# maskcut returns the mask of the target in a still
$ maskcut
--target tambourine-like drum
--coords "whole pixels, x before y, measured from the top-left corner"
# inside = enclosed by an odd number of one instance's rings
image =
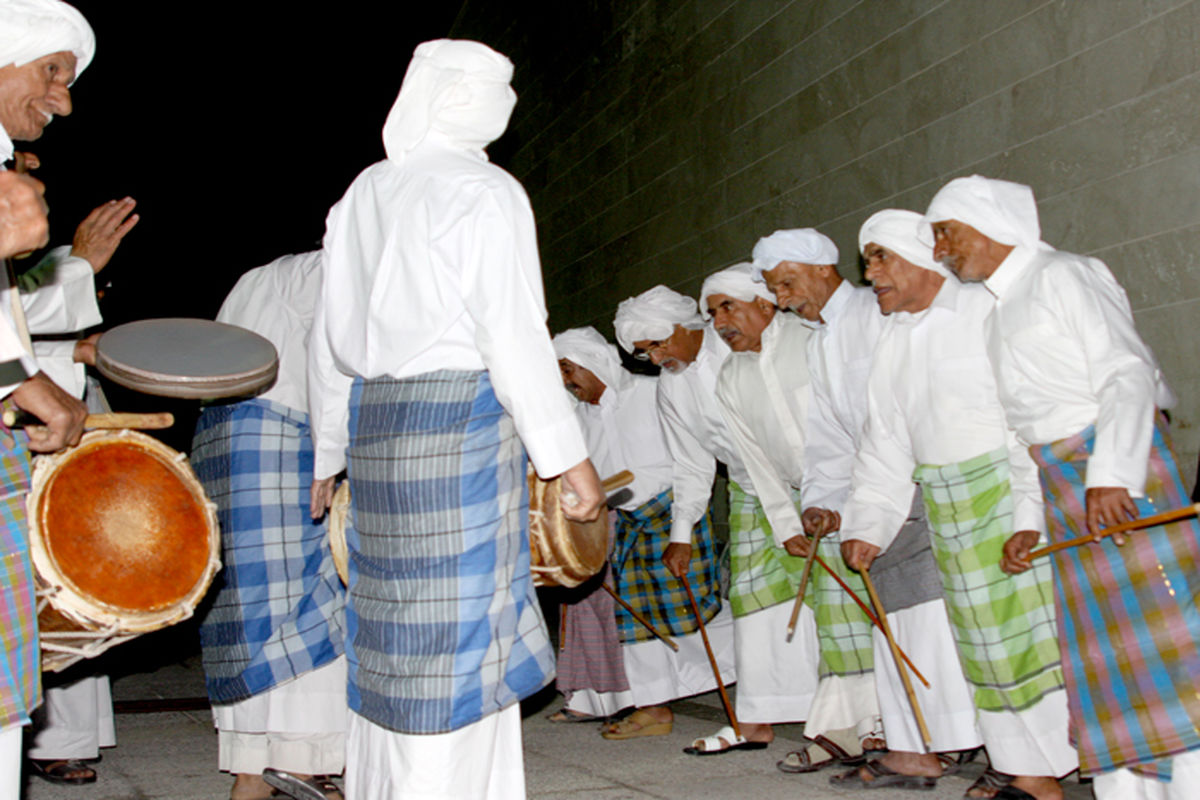
[[[273,383],[278,372],[278,355],[274,346],[266,338],[239,326],[207,320],[183,318],[164,318],[137,321],[115,327],[103,334],[96,343],[96,369],[117,384],[148,394],[181,398],[213,399],[253,394]]]
[[[43,669],[57,671],[136,636],[189,618],[220,567],[220,539],[215,510],[182,454],[139,432],[123,430],[88,432],[76,448],[35,459],[32,490],[27,501],[32,555],[38,582],[38,617],[42,646]]]
[[[351,497],[350,499],[349,480],[344,480],[335,492],[329,512],[328,520],[330,549],[336,571],[343,584],[348,586],[349,574],[348,568],[349,558],[348,548],[346,543],[345,532],[350,513]]]

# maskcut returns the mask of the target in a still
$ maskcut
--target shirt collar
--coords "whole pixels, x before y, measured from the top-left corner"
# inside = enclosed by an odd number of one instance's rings
[[[1003,297],[1010,289],[1028,270],[1038,252],[1035,248],[1017,245],[1008,255],[984,283],[988,290],[998,299]]]
[[[849,282],[843,279],[838,287],[826,302],[820,312],[820,321],[812,321],[802,317],[798,317],[804,325],[815,330],[834,324],[838,317],[842,315],[848,305],[853,294],[854,287]]]

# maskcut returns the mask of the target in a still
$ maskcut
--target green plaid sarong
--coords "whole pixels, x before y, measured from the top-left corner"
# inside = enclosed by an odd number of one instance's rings
[[[918,465],[913,478],[921,484],[933,536],[933,550],[942,574],[948,613],[966,678],[973,685],[976,708],[986,711],[1018,711],[1031,707],[1048,693],[1064,687],[1054,608],[1053,579],[1049,560],[1038,560],[1033,568],[1016,576],[1007,575],[999,567],[1003,545],[1014,531],[1007,449],[1001,448],[954,465]]]
[[[731,578],[729,592],[729,602],[734,616],[738,617],[785,602],[795,600],[805,560],[790,555],[774,542],[771,527],[757,497],[748,494],[731,479],[728,483]]]
[[[864,612],[828,572],[819,565],[814,565],[806,598],[807,603],[811,597],[814,606],[820,651],[819,677],[858,675],[873,671],[873,643],[872,624]],[[869,602],[866,587],[861,575],[848,567],[841,556],[840,541],[824,538],[818,544],[818,554],[865,602]]]

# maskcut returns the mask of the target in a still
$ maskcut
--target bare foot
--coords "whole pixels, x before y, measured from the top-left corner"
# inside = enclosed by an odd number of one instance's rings
[[[1055,778],[1047,776],[1016,776],[1010,785],[1032,795],[1039,800],[1063,800],[1063,795],[1060,785]]]
[[[273,788],[262,779],[261,775],[240,773],[234,775],[235,779],[230,796],[230,800],[269,800],[272,796]]]
[[[669,706],[655,706],[651,707],[639,707],[638,710],[650,716],[657,722],[664,723],[668,723],[673,721],[673,713]]]
[[[903,775],[938,777],[942,776],[942,766],[936,754],[925,754],[901,751],[890,751],[877,760],[890,770]],[[870,776],[862,772],[864,781],[867,781]]]

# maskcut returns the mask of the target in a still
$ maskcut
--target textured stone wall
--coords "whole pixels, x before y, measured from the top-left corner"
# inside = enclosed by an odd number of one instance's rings
[[[860,279],[855,232],[867,214],[886,206],[922,209],[936,188],[952,177],[975,173],[1029,183],[1039,197],[1044,238],[1057,247],[1103,258],[1127,289],[1138,323],[1182,401],[1174,413],[1177,442],[1191,478],[1200,441],[1200,368],[1193,356],[1200,297],[1200,2],[1172,0],[862,0],[667,0],[559,3],[553,10],[509,0],[466,0],[453,35],[482,39],[510,55],[517,64],[516,87],[521,96],[512,131],[493,148],[493,157],[525,182],[537,215],[552,329],[591,323],[609,333],[616,302],[658,282],[693,293],[706,273],[748,257],[755,238],[781,227],[817,226],[839,243],[843,275]]]

